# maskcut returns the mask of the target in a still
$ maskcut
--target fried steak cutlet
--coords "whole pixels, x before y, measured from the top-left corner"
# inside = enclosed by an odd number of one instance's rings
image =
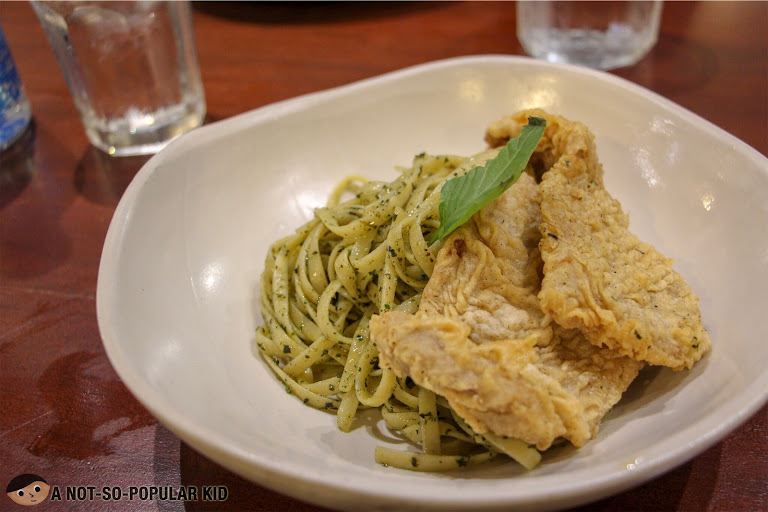
[[[494,145],[518,134],[531,114],[547,119],[547,128],[532,161],[544,164],[537,170],[541,176],[541,252],[544,263],[544,277],[539,297],[543,311],[551,315],[557,323],[567,328],[578,328],[592,344],[613,348],[632,358],[678,370],[691,367],[710,348],[710,339],[702,324],[698,298],[685,281],[672,267],[673,261],[629,232],[629,220],[618,201],[603,187],[602,168],[599,163],[592,133],[583,124],[535,110],[521,112],[498,121],[489,127],[486,139]]]
[[[395,311],[372,317],[370,331],[380,353],[380,364],[442,396],[476,432],[515,437],[544,450],[560,437],[579,447],[596,435],[602,417],[618,400],[646,362],[675,369],[690,368],[710,347],[709,337],[702,325],[698,299],[681,276],[672,269],[672,261],[629,232],[629,219],[619,204],[605,189],[592,133],[583,125],[534,109],[503,118],[487,128],[486,139],[493,148],[518,135],[530,116],[543,117],[548,125],[525,173],[517,183],[446,238],[415,316]]]
[[[579,447],[596,435],[601,418],[617,401],[643,365],[612,350],[591,345],[578,331],[561,329],[541,310],[537,296],[540,287],[539,222],[539,190],[533,178],[524,174],[515,185],[448,237],[438,255],[434,271],[422,295],[419,312],[415,315],[393,312],[373,317],[370,328],[372,339],[377,343],[381,366],[392,368],[397,375],[411,377],[417,384],[445,397],[456,412],[478,433],[490,432],[521,439],[543,451],[561,436]]]

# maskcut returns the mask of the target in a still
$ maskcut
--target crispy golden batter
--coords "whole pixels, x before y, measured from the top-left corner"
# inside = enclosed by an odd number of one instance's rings
[[[593,136],[586,126],[538,111],[523,111],[493,124],[486,135],[490,144],[498,144],[518,134],[530,114],[546,118],[547,128],[532,160],[541,179],[542,238],[540,246],[544,263],[544,277],[539,295],[542,309],[564,327],[580,329],[593,344],[611,347],[632,358],[677,369],[690,368],[710,348],[710,339],[701,322],[698,298],[680,275],[672,269],[672,262],[650,245],[642,242],[628,230],[629,220],[618,202],[603,188],[601,167],[598,161]]]
[[[478,433],[490,432],[518,438],[543,450],[560,436],[580,447],[596,434],[601,418],[619,399],[643,364],[609,349],[593,346],[574,330],[567,331],[553,324],[548,316],[542,313],[537,296],[540,286],[541,260],[538,247],[540,237],[539,190],[533,178],[524,174],[515,185],[446,239],[416,315],[394,312],[372,317],[371,336],[378,346],[381,367],[391,367],[398,376],[410,376],[416,383],[445,397],[457,413]]]

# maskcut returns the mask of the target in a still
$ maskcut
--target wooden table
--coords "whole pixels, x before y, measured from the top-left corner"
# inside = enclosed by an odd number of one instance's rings
[[[95,288],[102,244],[116,203],[145,158],[110,159],[89,146],[69,93],[40,26],[28,3],[4,2],[0,4],[0,19],[34,108],[34,129],[0,161],[0,482],[3,486],[19,473],[36,473],[57,486],[225,485],[229,499],[218,505],[195,502],[122,502],[110,504],[109,509],[186,510],[321,510],[248,482],[200,456],[162,426],[133,397],[117,377],[102,348],[95,315]],[[210,120],[218,120],[279,100],[348,83],[426,61],[470,54],[522,54],[515,32],[514,3],[457,3],[197,4],[194,11],[197,40]],[[666,3],[659,43],[638,65],[614,72],[678,103],[718,125],[768,156],[768,3]],[[594,504],[583,510],[768,510],[768,407],[763,408],[724,440],[691,461],[646,485]],[[62,501],[50,510],[80,509],[83,505]],[[2,495],[0,510],[14,506]],[[104,503],[94,502],[94,508],[108,508]]]

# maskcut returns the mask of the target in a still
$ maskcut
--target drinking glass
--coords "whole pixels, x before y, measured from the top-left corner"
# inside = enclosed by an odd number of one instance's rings
[[[535,0],[517,2],[517,35],[526,53],[534,57],[550,61],[577,64],[599,69],[611,69],[635,64],[654,46],[658,38],[662,1],[559,1]]]
[[[81,117],[87,134],[92,144],[110,155],[123,156],[155,153],[176,137],[202,124],[206,108],[195,44],[190,3],[185,1],[51,1],[34,0],[32,4],[39,18],[58,61]]]

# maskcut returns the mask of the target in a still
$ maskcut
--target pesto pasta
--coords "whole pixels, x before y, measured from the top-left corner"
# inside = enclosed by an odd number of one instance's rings
[[[349,432],[359,410],[378,408],[387,427],[412,443],[419,451],[400,451],[379,445],[374,454],[376,462],[400,468],[423,471],[447,470],[486,462],[503,453],[530,469],[539,462],[540,453],[519,440],[474,433],[443,398],[378,365],[378,350],[368,335],[371,316],[393,310],[416,313],[421,294],[432,272],[439,244],[430,247],[426,241],[439,225],[439,189],[448,179],[463,174],[495,155],[496,149],[472,157],[416,155],[412,167],[399,169],[399,175],[391,182],[370,181],[358,176],[346,178],[333,190],[325,207],[317,209],[313,219],[269,248],[262,277],[260,302],[264,323],[256,331],[256,344],[261,355],[288,391],[307,405],[336,415],[339,429]]]

